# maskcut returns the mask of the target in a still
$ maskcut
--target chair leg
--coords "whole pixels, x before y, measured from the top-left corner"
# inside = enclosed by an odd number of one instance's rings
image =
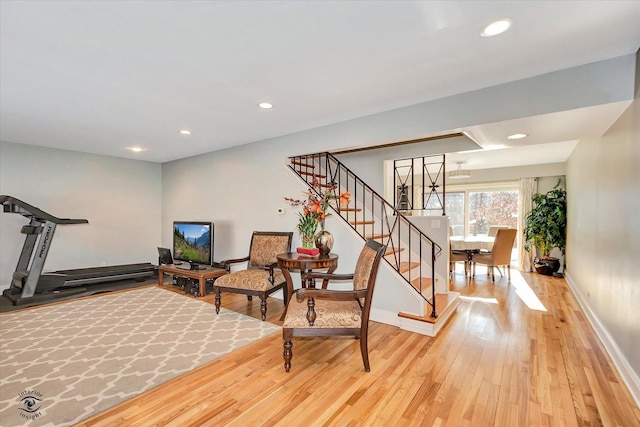
[[[495,266],[491,265],[493,266],[490,266],[490,274],[492,282],[495,282]]]
[[[504,268],[506,268],[508,277],[508,282],[512,281],[511,280],[510,269],[510,265],[508,265]]]
[[[283,346],[284,348],[283,354],[284,360],[284,367],[286,372],[290,371],[292,355],[292,342],[290,341],[285,341]]]
[[[284,350],[283,349],[284,367],[286,372],[290,371],[292,355],[293,355],[292,350],[292,337],[293,333],[291,329],[283,329],[283,338],[284,342],[283,346]]]
[[[260,296],[261,301],[260,306],[261,315],[262,321],[265,321],[266,319],[267,307],[266,297],[264,297]]]
[[[216,290],[215,297],[215,305],[216,313],[218,314],[220,310],[221,300],[221,295],[219,290]]]
[[[365,370],[366,372],[370,372],[370,367],[368,355],[367,333],[363,333],[360,338],[360,344],[362,356],[363,361]]]

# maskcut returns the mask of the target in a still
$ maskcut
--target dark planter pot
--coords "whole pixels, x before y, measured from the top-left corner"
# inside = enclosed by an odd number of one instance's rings
[[[534,260],[534,267],[538,274],[547,275],[551,276],[559,270],[560,266],[560,261],[558,258],[546,257],[539,257]]]

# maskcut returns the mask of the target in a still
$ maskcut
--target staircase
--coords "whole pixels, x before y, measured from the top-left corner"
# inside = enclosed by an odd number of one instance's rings
[[[399,313],[401,328],[403,323],[407,324],[406,329],[431,335],[435,335],[458,305],[457,293],[448,293],[447,275],[441,278],[437,276],[435,266],[436,258],[446,255],[441,247],[413,224],[408,218],[395,208],[358,177],[335,157],[328,153],[318,153],[290,158],[289,168],[314,191],[323,191],[329,188],[333,189],[331,208],[364,240],[372,239],[388,245],[384,258],[386,262],[403,280],[423,302],[423,310],[419,313]],[[350,206],[341,208],[338,201],[339,195],[346,191],[351,194]],[[431,324],[424,332],[421,323]]]

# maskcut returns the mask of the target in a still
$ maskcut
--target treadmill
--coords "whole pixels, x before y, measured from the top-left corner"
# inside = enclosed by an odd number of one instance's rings
[[[10,288],[3,291],[3,295],[12,301],[14,305],[32,304],[81,294],[88,295],[109,290],[104,285],[108,282],[130,279],[139,279],[154,276],[158,267],[150,263],[144,263],[99,267],[63,270],[46,273],[42,273],[45,262],[57,225],[80,224],[88,223],[87,219],[80,219],[58,218],[20,200],[11,196],[1,195],[0,202],[3,206],[3,212],[20,214],[30,219],[29,224],[22,227],[21,232],[26,235],[25,241],[18,262],[16,270],[13,274]]]

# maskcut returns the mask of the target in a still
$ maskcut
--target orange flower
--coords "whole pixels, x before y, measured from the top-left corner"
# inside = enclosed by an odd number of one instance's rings
[[[312,182],[313,190],[304,191],[307,200],[299,200],[285,197],[284,200],[292,207],[302,206],[302,212],[299,214],[300,220],[297,227],[301,235],[315,235],[316,228],[319,224],[324,230],[325,219],[331,216],[331,212],[328,211],[329,206],[338,185],[333,184],[326,187],[322,190],[317,178],[314,178]],[[351,194],[347,191],[339,195],[339,200],[340,208],[348,205]]]
[[[322,202],[314,198],[315,199],[310,200],[309,203],[309,210],[314,213],[321,214],[323,214],[323,211]]]
[[[340,195],[340,207],[345,207],[349,204],[349,200],[351,196],[351,195],[347,190]]]

